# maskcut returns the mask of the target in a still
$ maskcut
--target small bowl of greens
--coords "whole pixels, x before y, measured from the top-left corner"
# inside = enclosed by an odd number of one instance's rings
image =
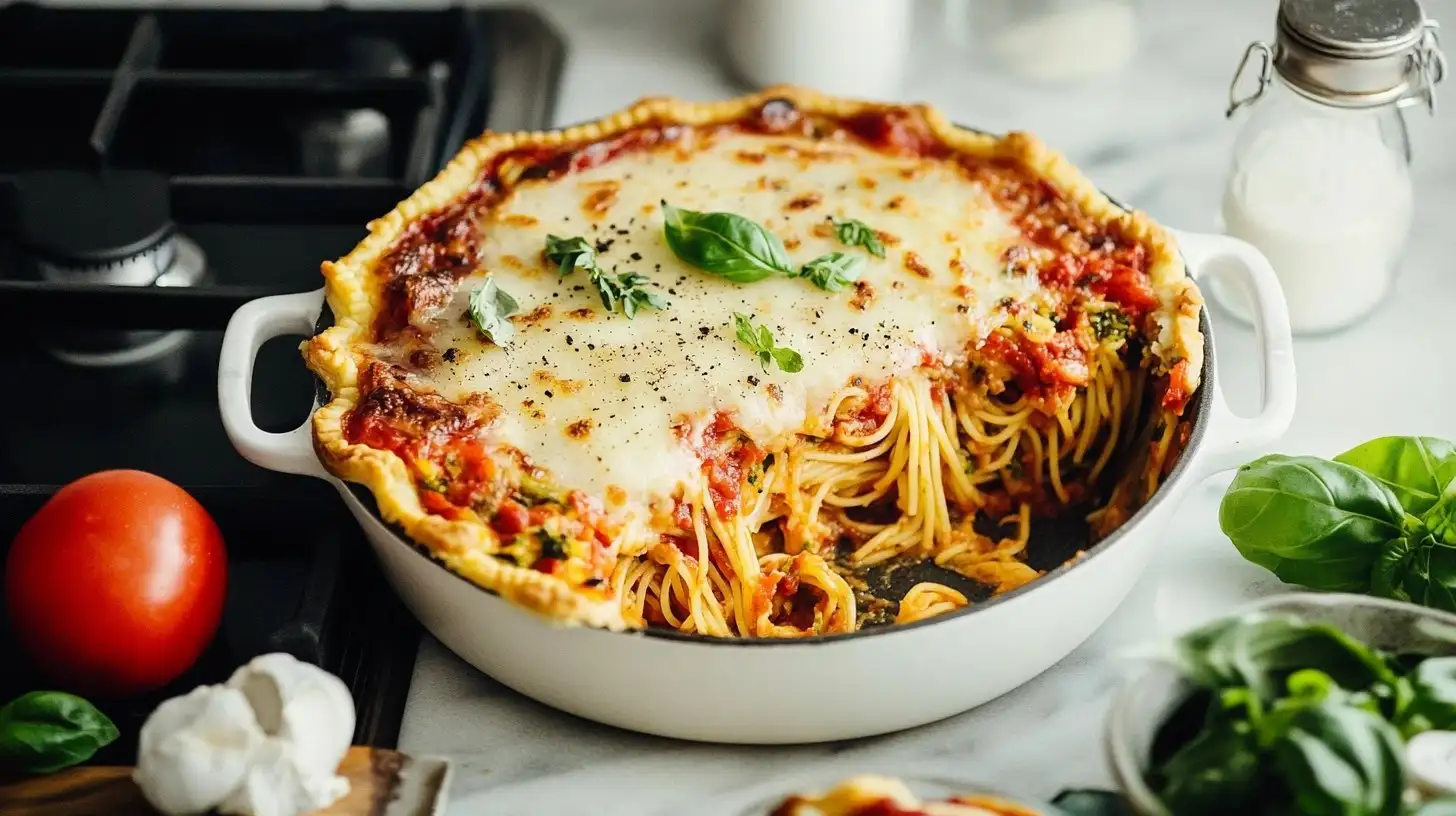
[[[1436,757],[1436,784],[1432,783],[1430,744],[1455,745],[1456,715],[1456,615],[1397,601],[1350,594],[1294,593],[1264,599],[1175,639],[1148,671],[1126,684],[1115,699],[1109,720],[1107,747],[1114,775],[1133,811],[1148,816],[1219,814],[1337,814],[1344,816],[1456,815],[1456,795],[1444,778],[1456,779],[1456,752]]]

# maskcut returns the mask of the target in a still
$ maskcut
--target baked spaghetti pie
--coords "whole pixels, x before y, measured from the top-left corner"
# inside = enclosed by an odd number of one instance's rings
[[[504,598],[557,621],[623,629],[657,625],[708,635],[761,637],[850,632],[868,621],[912,621],[967,605],[966,594],[942,583],[919,583],[901,598],[875,600],[865,592],[864,571],[924,560],[1002,592],[1038,577],[1022,558],[1034,517],[1061,512],[1089,513],[1094,538],[1115,529],[1152,493],[1177,456],[1187,429],[1180,416],[1200,381],[1199,297],[1167,235],[1142,215],[1119,210],[1062,158],[1025,133],[996,138],[954,127],[931,108],[851,102],[782,87],[751,97],[705,105],[653,98],[597,123],[546,133],[488,134],[468,145],[439,176],[370,227],[370,234],[349,256],[323,266],[334,324],[304,345],[305,357],[333,396],[314,416],[317,450],[332,472],[370,488],[384,517],[452,570]]]
[[[890,777],[864,775],[848,779],[823,794],[790,796],[770,812],[769,816],[1037,816],[1037,812],[994,797],[979,795],[956,796],[942,801],[927,802],[917,798],[902,781]]]

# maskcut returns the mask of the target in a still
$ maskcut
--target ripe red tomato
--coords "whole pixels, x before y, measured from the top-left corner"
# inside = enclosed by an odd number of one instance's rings
[[[146,692],[167,684],[195,663],[216,632],[223,610],[227,565],[223,539],[212,517],[190,494],[159,476],[137,471],[116,470],[93,473],[62,488],[21,528],[9,551],[5,574],[5,591],[10,627],[21,646],[47,675],[67,690],[98,697],[118,697]]]

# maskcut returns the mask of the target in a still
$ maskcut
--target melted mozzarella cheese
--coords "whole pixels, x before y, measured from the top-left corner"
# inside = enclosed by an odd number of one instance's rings
[[[813,143],[794,138],[718,134],[695,145],[626,154],[603,165],[551,181],[524,181],[488,216],[482,268],[462,286],[434,327],[436,347],[455,350],[432,376],[435,386],[451,400],[479,391],[492,395],[505,409],[498,433],[567,485],[612,499],[614,485],[637,501],[671,494],[679,483],[692,484],[700,464],[673,428],[727,410],[759,445],[772,449],[817,420],[836,393],[857,375],[874,384],[920,365],[925,353],[950,360],[1004,319],[1004,300],[1033,301],[1038,293],[1035,276],[1006,274],[1001,259],[1007,247],[1023,240],[983,189],[942,163],[889,157],[854,145]],[[662,199],[688,210],[732,212],[759,222],[782,239],[795,266],[834,250],[864,256],[865,291],[824,292],[806,279],[776,277],[741,285],[684,264],[663,238]],[[609,273],[646,275],[669,308],[640,310],[633,319],[607,313],[583,269],[563,277],[542,258],[547,233],[566,238],[579,236],[598,246],[598,261]],[[465,315],[469,293],[489,275],[520,304],[514,340],[504,348],[480,341]],[[771,365],[766,371],[735,335],[735,311],[771,329],[775,344],[801,353],[804,370],[790,375]],[[884,260],[838,242],[828,224],[830,216],[859,219],[888,238]]]

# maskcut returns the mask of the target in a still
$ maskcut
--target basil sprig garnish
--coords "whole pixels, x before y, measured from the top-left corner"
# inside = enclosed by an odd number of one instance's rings
[[[825,291],[838,292],[858,279],[864,259],[858,256],[851,256],[841,252],[833,252],[810,261],[801,268],[798,276],[806,278]]]
[[[581,237],[564,238],[551,234],[547,234],[544,253],[547,260],[552,263],[558,264],[560,277],[565,277],[577,267],[586,268],[596,266],[595,249]]]
[[[882,259],[886,257],[886,248],[876,232],[863,222],[855,219],[847,219],[841,220],[831,216],[830,220],[835,230],[837,239],[846,246],[857,246],[862,247],[871,254]]]
[[[1366,442],[1329,460],[1312,456],[1267,455],[1241,467],[1221,501],[1219,519],[1223,531],[1247,560],[1264,567],[1286,582],[1313,589],[1365,593],[1456,612],[1456,445],[1446,440],[1427,437],[1383,437]]]
[[[514,339],[515,328],[508,318],[519,310],[519,305],[515,299],[499,287],[492,276],[470,294],[468,304],[469,316],[479,332],[497,345],[504,347]]]
[[[32,773],[50,773],[84,762],[99,750],[117,739],[119,731],[111,720],[86,700],[67,693],[52,691],[39,691],[26,694],[0,708],[0,767]]]
[[[796,274],[781,240],[756,222],[733,213],[721,212],[704,213],[681,209],[662,200],[664,219],[664,235],[669,246],[679,259],[704,271],[737,283],[753,283],[777,274],[791,276]]]
[[[766,374],[770,363],[776,363],[780,369],[787,373],[797,373],[803,369],[803,359],[799,353],[790,348],[775,346],[772,332],[764,325],[754,326],[749,316],[735,312],[733,316],[738,340],[752,351]]]
[[[666,309],[670,305],[659,293],[644,287],[651,281],[645,276],[633,272],[612,276],[598,265],[594,248],[581,237],[564,238],[548,234],[546,241],[545,256],[548,261],[558,264],[560,274],[563,278],[579,267],[586,272],[592,285],[596,288],[607,312],[619,311],[630,319],[642,308]]]

